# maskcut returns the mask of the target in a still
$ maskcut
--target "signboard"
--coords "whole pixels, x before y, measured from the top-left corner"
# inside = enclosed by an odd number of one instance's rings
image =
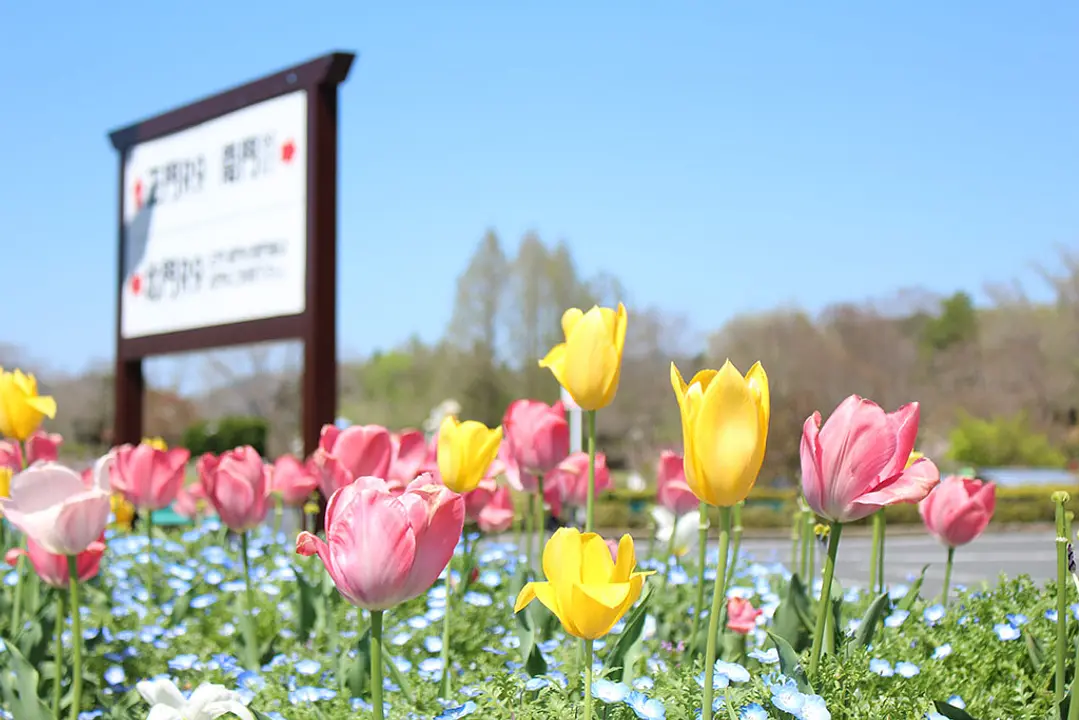
[[[301,427],[306,454],[317,448],[321,427],[336,418],[336,258],[338,87],[348,76],[355,55],[336,51],[111,132],[110,139],[119,156],[119,237],[114,429],[112,443],[139,443],[142,433],[145,386],[142,364],[146,357],[268,341],[301,340],[304,348]]]
[[[306,231],[306,155],[307,95],[301,89],[155,140],[137,144],[127,152],[124,170],[125,191],[123,252],[124,272],[121,300],[121,336],[130,338],[301,313],[305,310]]]

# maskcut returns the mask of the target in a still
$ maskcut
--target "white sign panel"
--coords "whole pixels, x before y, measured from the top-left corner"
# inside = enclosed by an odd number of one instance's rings
[[[304,90],[259,103],[169,136],[136,145],[127,154],[124,175],[124,277],[121,300],[121,334],[124,339],[302,313],[305,309],[307,216],[306,178],[307,98]]]

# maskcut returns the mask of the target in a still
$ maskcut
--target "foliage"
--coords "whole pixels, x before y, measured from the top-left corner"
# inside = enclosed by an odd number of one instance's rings
[[[1045,435],[1032,429],[1026,414],[1021,413],[1008,417],[997,417],[987,420],[961,413],[957,424],[950,436],[951,446],[948,456],[955,461],[980,467],[1022,466],[1029,467],[1064,467],[1066,460],[1065,454],[1053,446]]]
[[[258,417],[228,416],[215,423],[202,422],[192,425],[184,432],[181,444],[190,451],[194,458],[206,452],[219,454],[241,446],[248,445],[252,447],[261,455],[266,456],[268,425],[266,420]]]

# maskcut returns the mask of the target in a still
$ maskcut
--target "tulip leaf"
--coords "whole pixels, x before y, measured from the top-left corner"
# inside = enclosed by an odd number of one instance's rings
[[[855,645],[862,647],[867,647],[871,644],[876,630],[889,606],[889,597],[888,593],[882,593],[870,605],[863,616],[857,630],[855,638]]]
[[[533,619],[526,608],[515,615],[518,625],[517,635],[520,641],[520,650],[524,668],[531,676],[544,675],[547,671],[546,661],[536,643],[536,627]]]
[[[310,636],[315,627],[316,621],[318,616],[315,596],[316,592],[314,585],[307,581],[303,576],[301,568],[293,567],[293,573],[299,590],[294,595],[297,638],[304,643]]]
[[[927,563],[922,568],[918,578],[912,584],[904,598],[897,604],[896,608],[910,612],[919,596],[919,593],[925,578],[925,574],[929,566]]]
[[[631,650],[642,636],[650,599],[653,595],[652,586],[648,585],[641,599],[625,620],[622,632],[608,654],[604,664],[604,669],[609,671],[607,677],[614,682],[621,682]]]
[[[831,654],[836,654],[843,640],[842,621],[842,607],[844,600],[842,587],[837,579],[833,578],[830,588],[829,599],[831,613],[826,624],[826,631],[824,641],[824,652]]]
[[[0,669],[0,695],[3,699],[3,706],[18,720],[50,720],[52,716],[51,710],[38,696],[38,686],[40,677],[37,671],[26,659],[13,642],[0,638],[6,649],[0,656],[7,658],[6,667]]]
[[[944,701],[934,701],[934,705],[937,712],[950,720],[977,720],[964,710]]]
[[[785,595],[774,613],[772,632],[785,640],[797,651],[801,651],[807,648],[810,642],[810,630],[812,626],[809,619],[810,613],[809,601],[800,578],[796,574],[792,576]]]
[[[370,644],[370,628],[367,628],[356,643],[356,656],[350,659],[347,653],[342,654],[343,671],[342,675],[344,687],[350,694],[351,698],[365,698],[369,692],[371,655]]]
[[[1028,653],[1033,669],[1036,673],[1040,671],[1045,661],[1044,651],[1041,643],[1035,635],[1031,633],[1023,633],[1023,637],[1025,641]]]
[[[779,658],[780,667],[783,674],[795,681],[799,690],[804,693],[813,693],[812,687],[809,682],[799,656],[787,640],[771,632],[766,631],[776,648]]]
[[[384,668],[388,669],[388,675],[399,687],[407,702],[413,705],[415,704],[415,699],[411,687],[406,678],[401,672],[397,665],[389,655],[384,652],[383,657]]]

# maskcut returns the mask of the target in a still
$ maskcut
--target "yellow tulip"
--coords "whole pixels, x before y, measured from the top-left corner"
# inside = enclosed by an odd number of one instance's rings
[[[119,529],[126,530],[130,530],[135,513],[135,509],[134,505],[127,501],[121,493],[113,493],[110,498],[110,506],[115,518],[115,524]]]
[[[758,361],[744,377],[728,360],[720,370],[701,370],[687,385],[673,362],[671,366],[671,381],[679,403],[683,429],[684,467],[687,483],[698,498],[713,506],[730,507],[745,499],[756,481],[765,453],[770,413],[770,399],[767,375]]]
[[[155,437],[149,438],[145,437],[141,439],[141,444],[148,445],[153,448],[163,452],[168,450],[168,446],[164,439],[160,437]]]
[[[442,481],[451,490],[462,494],[476,489],[496,457],[502,440],[502,426],[490,429],[482,423],[471,420],[460,422],[453,416],[446,416],[440,425],[437,448],[437,462]]]
[[[912,451],[910,455],[906,464],[905,468],[908,468],[916,462],[924,457],[923,453],[916,451]]]
[[[566,342],[557,345],[539,362],[539,366],[549,368],[561,386],[565,388],[579,407],[584,410],[598,410],[612,403],[618,388],[627,323],[627,314],[624,305],[619,303],[617,310],[595,306],[585,313],[574,307],[564,312],[561,323]]]
[[[653,572],[633,572],[636,562],[633,539],[628,535],[623,535],[619,544],[616,563],[612,558],[610,550],[602,537],[594,533],[580,533],[576,528],[560,528],[545,545],[542,562],[546,582],[530,582],[523,587],[516,601],[515,612],[519,612],[536,598],[559,618],[566,632],[578,638],[592,640],[605,636],[639,598],[645,577]]]
[[[10,468],[4,467],[0,467],[0,497],[5,498],[10,497],[10,486],[13,476],[13,472]]]
[[[32,374],[24,374],[19,368],[7,373],[0,367],[0,435],[25,442],[38,428],[45,417],[54,418],[56,413],[56,402],[51,396],[38,396],[36,379]]]

